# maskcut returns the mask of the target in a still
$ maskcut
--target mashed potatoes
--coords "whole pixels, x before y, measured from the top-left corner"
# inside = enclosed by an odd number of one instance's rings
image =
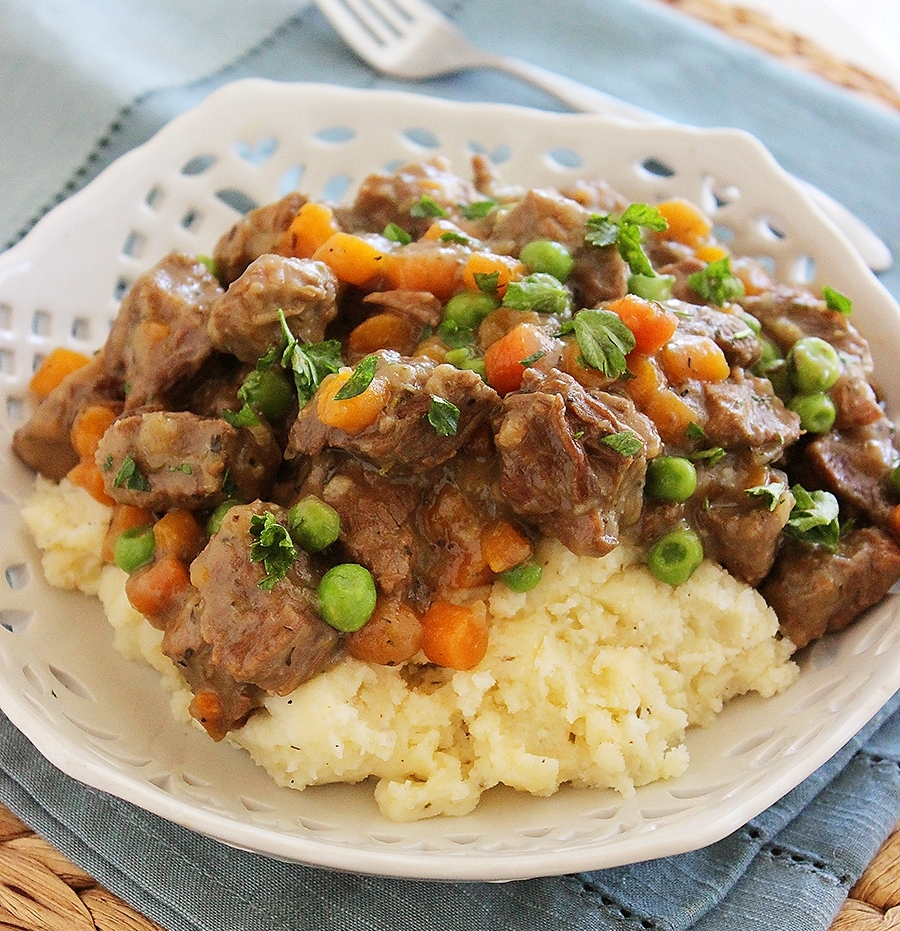
[[[729,698],[751,690],[768,697],[791,683],[799,670],[789,659],[793,645],[777,637],[778,619],[754,591],[708,561],[684,584],[674,589],[655,580],[640,562],[636,551],[623,544],[602,560],[575,556],[556,542],[546,542],[538,554],[544,570],[541,583],[529,593],[517,594],[497,583],[487,600],[492,623],[488,655],[473,671],[455,672],[413,663],[401,668],[374,666],[348,658],[285,697],[269,697],[263,711],[227,738],[243,748],[281,784],[299,789],[322,782],[355,782],[374,776],[376,800],[385,816],[403,822],[439,814],[460,815],[472,810],[485,790],[499,783],[540,796],[552,795],[562,784],[614,789],[628,797],[640,785],[681,774],[688,765],[685,728],[708,725]],[[43,567],[50,584],[98,595],[116,632],[116,646],[129,657],[148,661],[165,676],[176,717],[189,723],[190,691],[159,647],[160,635],[133,610],[124,595],[124,573],[99,561],[109,510],[66,480],[58,486],[40,478],[22,514],[43,555]]]

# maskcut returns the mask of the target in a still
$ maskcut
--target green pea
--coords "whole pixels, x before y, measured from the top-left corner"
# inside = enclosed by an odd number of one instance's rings
[[[673,502],[684,502],[693,495],[697,485],[697,476],[695,467],[691,461],[683,457],[660,455],[648,462],[645,487],[648,495],[660,501]]]
[[[671,298],[675,277],[671,275],[652,275],[634,274],[628,278],[628,291],[633,294],[646,300],[655,301],[664,301]]]
[[[687,529],[679,529],[667,533],[655,543],[648,553],[647,564],[652,574],[660,581],[668,585],[677,586],[688,580],[701,563],[704,555],[701,541],[696,533]]]
[[[295,503],[288,511],[288,529],[292,539],[300,547],[308,552],[319,552],[338,540],[340,529],[340,517],[335,509],[317,497],[310,495]]]
[[[761,349],[761,356],[754,369],[757,374],[761,374],[771,365],[776,362],[783,360],[780,350],[774,342],[765,336],[759,335],[758,339]]]
[[[842,365],[836,349],[823,339],[813,336],[800,338],[793,346],[787,355],[788,369],[792,385],[798,393],[807,395],[827,391],[836,381],[842,372]]]
[[[261,370],[255,369],[246,376],[239,392],[239,397],[271,423],[275,423],[285,418],[290,410],[294,391],[281,369],[274,369]]]
[[[113,553],[115,565],[130,574],[152,561],[155,550],[155,542],[152,525],[144,525],[139,527],[129,528],[121,533],[116,540]]]
[[[574,266],[574,261],[569,250],[564,244],[548,239],[538,239],[530,242],[520,249],[519,259],[528,267],[531,272],[550,274],[560,282],[564,282],[569,276]]]
[[[527,561],[499,573],[498,576],[512,592],[523,593],[529,591],[538,584],[542,576],[542,568],[539,564],[532,561]]]
[[[207,534],[211,536],[218,532],[226,512],[239,503],[236,499],[229,498],[221,503],[212,511],[207,519],[206,528]]]
[[[499,300],[496,295],[478,291],[463,290],[452,296],[445,305],[443,313],[443,320],[459,328],[474,330],[484,319],[489,314],[499,306]]]
[[[322,578],[318,587],[319,610],[322,618],[331,626],[342,632],[350,632],[360,629],[368,622],[375,608],[377,594],[373,577],[366,568],[358,564],[347,563],[337,565],[328,570]]]
[[[834,424],[836,416],[836,411],[834,403],[830,397],[822,391],[808,394],[797,395],[788,402],[788,408],[798,414],[802,429],[808,432],[820,434],[828,433]]]

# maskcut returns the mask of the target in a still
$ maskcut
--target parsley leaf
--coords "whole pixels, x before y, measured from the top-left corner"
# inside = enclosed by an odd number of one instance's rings
[[[632,275],[652,277],[656,274],[642,247],[641,236],[641,229],[646,228],[658,231],[667,230],[668,222],[656,208],[644,203],[633,203],[628,206],[617,221],[608,215],[593,215],[588,220],[585,238],[588,243],[601,247],[616,244],[621,257],[629,266]]]
[[[471,243],[471,239],[463,234],[452,230],[448,230],[441,234],[438,241],[447,242],[464,245],[468,245]]]
[[[238,412],[227,409],[223,410],[221,416],[229,425],[236,428],[245,427],[251,427],[259,424],[259,418],[246,401]]]
[[[254,540],[250,547],[250,559],[254,562],[262,562],[266,574],[258,584],[259,588],[268,591],[272,589],[277,582],[284,577],[297,556],[298,552],[287,528],[279,523],[271,511],[265,511],[262,515],[255,514],[251,516],[250,533]]]
[[[852,312],[852,300],[842,293],[828,286],[824,286],[822,291],[825,302],[828,309],[839,312],[844,315],[849,316]]]
[[[740,279],[732,274],[730,266],[730,260],[727,255],[720,259],[707,264],[705,268],[688,276],[688,282],[701,298],[712,302],[718,306],[722,306],[726,301],[735,300],[745,295],[744,286]]]
[[[423,194],[415,204],[410,208],[410,215],[419,218],[423,217],[444,218],[448,216],[448,212],[430,196]]]
[[[764,499],[769,511],[774,511],[780,503],[788,489],[786,485],[782,482],[771,482],[766,484],[755,486],[745,489],[746,493],[752,497],[759,497]]]
[[[336,340],[327,340],[323,342],[301,344],[289,330],[283,311],[279,311],[281,327],[287,344],[282,353],[281,364],[284,368],[292,372],[300,408],[304,407],[312,397],[324,376],[338,371],[342,363],[340,352],[340,342]]]
[[[120,488],[124,487],[130,490],[147,492],[151,491],[151,486],[148,480],[140,470],[134,460],[130,455],[126,455],[122,465],[118,471],[113,481],[113,488]]]
[[[631,431],[625,430],[603,437],[600,441],[614,450],[623,456],[635,456],[643,447],[641,440]]]
[[[576,314],[572,320],[563,326],[562,333],[574,332],[585,364],[599,370],[609,377],[616,378],[624,374],[627,370],[626,355],[635,348],[635,339],[632,332],[617,314],[610,311],[595,309],[585,309]]]
[[[553,276],[545,273],[535,273],[509,283],[502,302],[502,306],[518,310],[567,316],[571,313],[572,303],[572,293]]]
[[[840,533],[838,500],[831,493],[819,490],[809,492],[800,485],[794,485],[791,490],[796,501],[784,530],[786,534],[796,539],[823,546],[833,552],[837,549]]]
[[[711,466],[717,464],[726,454],[725,450],[721,447],[717,446],[688,454],[687,458],[697,462],[702,461]]]
[[[411,243],[413,238],[407,231],[394,222],[390,222],[386,226],[383,232],[384,237],[391,241],[404,245]]]
[[[499,283],[499,271],[487,273],[473,273],[474,279],[479,291],[491,294],[497,291]]]
[[[459,408],[451,402],[436,395],[432,395],[427,415],[428,422],[440,436],[454,436],[457,432],[460,414]]]
[[[487,217],[497,206],[497,202],[492,199],[487,199],[460,206],[460,211],[463,217],[470,220],[474,220]]]
[[[341,387],[334,396],[335,401],[347,400],[361,395],[371,384],[376,370],[378,359],[377,355],[372,354],[365,357],[355,366],[349,378]]]

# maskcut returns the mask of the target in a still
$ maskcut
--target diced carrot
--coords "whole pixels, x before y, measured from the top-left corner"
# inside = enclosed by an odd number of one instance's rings
[[[344,344],[350,358],[360,358],[381,349],[393,349],[404,355],[411,355],[415,350],[423,331],[423,325],[411,317],[386,311],[372,315],[364,320],[351,331]]]
[[[67,477],[72,483],[81,487],[88,491],[94,499],[103,504],[112,505],[116,502],[106,491],[103,475],[100,469],[92,459],[83,459],[78,463],[67,473]]]
[[[678,443],[684,440],[686,430],[696,419],[696,415],[675,392],[667,388],[663,388],[656,393],[643,405],[642,409],[653,422],[660,436],[665,443]]]
[[[667,238],[692,246],[696,245],[704,241],[709,237],[712,230],[712,223],[699,207],[685,199],[677,198],[657,204],[657,209],[668,222],[668,228],[662,235]]]
[[[308,202],[301,207],[285,234],[281,246],[281,251],[286,255],[301,258],[309,258],[339,230],[332,209],[326,205],[315,202]]]
[[[891,509],[888,516],[888,525],[892,534],[896,540],[900,541],[900,503]]]
[[[757,296],[770,288],[772,283],[770,276],[764,267],[758,261],[738,257],[731,259],[730,266],[732,273],[742,281],[746,296]]]
[[[465,287],[471,290],[480,290],[479,283],[475,276],[497,274],[497,293],[502,298],[510,281],[517,280],[523,277],[527,271],[526,266],[517,259],[510,256],[479,251],[471,253],[467,259],[462,271],[462,280]]]
[[[407,604],[398,601],[379,598],[372,616],[362,628],[347,635],[344,639],[344,647],[348,654],[359,660],[384,665],[396,665],[409,659],[419,652],[422,642],[422,627],[420,619]]]
[[[101,550],[101,558],[106,563],[113,563],[116,540],[124,531],[139,527],[152,525],[154,521],[154,515],[148,509],[128,504],[115,504],[109,526]]]
[[[338,372],[328,375],[322,382],[317,392],[316,409],[319,419],[327,426],[342,430],[351,435],[356,435],[374,423],[383,409],[386,399],[386,390],[382,381],[376,376],[364,391],[354,397],[337,401],[335,397],[352,373],[352,369],[346,368]]]
[[[29,389],[42,398],[48,396],[68,375],[86,365],[90,360],[87,355],[64,347],[57,347],[52,350],[41,362],[29,381]]]
[[[367,239],[348,233],[339,231],[333,234],[313,252],[312,258],[322,261],[329,266],[339,280],[362,287],[378,279],[384,272],[385,253]]]
[[[148,618],[158,617],[177,606],[179,600],[190,586],[190,578],[187,564],[172,556],[166,556],[129,575],[125,584],[125,590],[129,601],[136,611]]]
[[[677,328],[677,317],[657,302],[649,301],[634,295],[627,295],[608,304],[606,309],[617,314],[632,332],[635,338],[635,347],[637,351],[648,354],[654,353],[667,343]]]
[[[625,382],[625,389],[638,406],[643,406],[663,385],[662,375],[654,359],[637,351],[632,351],[627,357],[627,370],[632,377]]]
[[[500,338],[489,345],[484,353],[484,361],[488,382],[499,394],[504,395],[519,388],[526,368],[522,362],[547,348],[548,340],[539,328],[529,323],[521,323]]]
[[[584,387],[590,389],[601,389],[607,387],[615,380],[598,369],[586,364],[584,360],[582,351],[576,339],[572,338],[566,340],[558,365],[559,369],[572,377]]]
[[[392,289],[429,292],[442,301],[448,300],[460,287],[462,266],[468,251],[458,246],[436,244],[427,248],[402,248],[386,255],[385,278],[387,285]]]
[[[438,665],[459,670],[472,669],[483,659],[487,652],[489,632],[484,606],[461,605],[439,600],[433,602],[422,618],[423,635],[422,648],[429,661]]]
[[[211,738],[216,741],[222,740],[226,735],[228,728],[224,721],[224,702],[218,693],[208,689],[202,689],[194,695],[189,705],[189,714],[204,727]]]
[[[498,519],[487,526],[481,533],[481,547],[483,556],[493,572],[500,573],[529,559],[533,553],[533,548],[529,538],[509,521],[504,519]]]
[[[107,405],[89,405],[78,412],[70,432],[70,440],[74,449],[81,459],[93,459],[100,441],[106,431],[116,418],[116,412]]]
[[[679,385],[689,380],[696,380],[706,382],[717,382],[726,379],[730,373],[730,368],[722,350],[711,337],[694,335],[684,335],[676,341],[670,341],[659,352],[660,364],[671,385]]]
[[[695,254],[697,258],[707,263],[717,261],[730,255],[729,251],[721,245],[713,242],[700,244],[695,247]]]
[[[153,529],[156,551],[162,556],[173,556],[189,564],[202,548],[205,542],[205,535],[198,521],[190,511],[180,508],[175,508],[165,513],[154,525]]]
[[[435,335],[430,335],[421,341],[416,347],[412,354],[416,356],[423,356],[439,363],[444,362],[447,350],[447,346],[439,336]]]

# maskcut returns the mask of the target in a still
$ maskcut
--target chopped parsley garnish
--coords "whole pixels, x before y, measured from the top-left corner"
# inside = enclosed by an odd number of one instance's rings
[[[721,447],[717,446],[687,454],[687,458],[696,462],[701,461],[711,466],[717,464],[726,454],[725,450]]]
[[[852,303],[851,299],[842,293],[828,286],[824,286],[822,292],[827,308],[842,314],[848,316],[852,313]]]
[[[744,296],[745,290],[742,281],[731,273],[730,259],[727,255],[718,260],[708,263],[704,269],[694,273],[688,277],[688,282],[702,299],[710,301],[716,305],[721,306],[728,301],[734,300]]]
[[[524,367],[528,368],[534,365],[534,363],[546,355],[546,350],[539,350],[519,361],[521,362],[518,363]]]
[[[641,239],[641,229],[646,228],[657,231],[662,231],[668,228],[668,222],[656,208],[644,203],[632,203],[622,214],[617,221],[609,215],[593,215],[588,219],[585,240],[589,243],[600,247],[616,245],[621,256],[628,265],[632,274],[654,277],[656,273],[643,249]]]
[[[823,546],[833,552],[837,549],[840,536],[839,507],[837,499],[829,492],[818,490],[810,492],[799,485],[794,485],[791,490],[796,500],[784,530],[785,534],[802,541]]]
[[[488,273],[473,273],[473,277],[478,288],[482,292],[490,294],[496,292],[499,284],[499,271],[495,271]]]
[[[774,511],[782,500],[788,489],[786,485],[782,482],[772,482],[745,489],[746,493],[753,497],[763,498],[769,511]]]
[[[706,434],[703,428],[698,424],[692,420],[685,429],[685,438],[692,439],[701,440],[705,438]]]
[[[410,216],[419,218],[423,217],[444,218],[448,216],[447,210],[437,203],[434,199],[427,195],[422,195],[416,203],[410,208]]]
[[[471,243],[470,238],[461,233],[449,230],[440,235],[439,240],[443,242],[449,242],[463,245],[467,245]]]
[[[228,498],[233,497],[237,491],[237,485],[233,477],[229,468],[226,468],[223,476],[222,487],[222,493]]]
[[[600,441],[620,454],[624,456],[635,456],[643,447],[642,441],[632,432],[627,430],[604,436]]]
[[[279,311],[280,321],[286,344],[282,353],[281,366],[293,374],[299,405],[301,409],[311,399],[325,375],[337,372],[341,366],[340,342],[336,340],[328,340],[318,343],[300,343],[289,330],[283,311]]]
[[[222,418],[231,426],[236,428],[245,427],[251,427],[259,424],[259,419],[249,404],[245,402],[239,411],[233,411],[228,409],[222,410]]]
[[[261,562],[266,574],[258,584],[259,588],[268,591],[272,589],[276,583],[286,575],[297,556],[298,552],[287,528],[279,523],[272,512],[267,511],[260,515],[252,515],[250,525],[250,533],[254,540],[250,547],[250,559],[254,562]]]
[[[148,480],[140,470],[133,459],[130,455],[126,455],[123,462],[114,479],[112,487],[119,488],[125,487],[131,490],[148,492],[152,489]]]
[[[373,354],[365,357],[356,365],[348,379],[334,396],[334,400],[340,401],[350,399],[362,394],[371,384],[377,367],[378,357]]]
[[[516,281],[511,281],[508,285],[501,305],[511,309],[566,316],[571,313],[572,303],[572,294],[557,278],[545,273],[534,273]]]
[[[488,199],[469,204],[460,206],[460,211],[463,217],[470,220],[482,219],[488,216],[497,206],[497,202],[492,199]]]
[[[459,408],[451,402],[436,395],[432,395],[426,419],[440,436],[451,436],[456,435],[460,416]]]
[[[633,333],[617,314],[610,311],[595,309],[585,309],[576,314],[572,320],[564,324],[561,331],[563,334],[574,331],[583,362],[588,366],[598,369],[609,377],[616,378],[625,374],[627,370],[626,355],[635,348],[635,339]]]
[[[411,234],[394,222],[390,222],[386,226],[383,232],[384,237],[393,242],[403,245],[411,243],[413,238]]]

